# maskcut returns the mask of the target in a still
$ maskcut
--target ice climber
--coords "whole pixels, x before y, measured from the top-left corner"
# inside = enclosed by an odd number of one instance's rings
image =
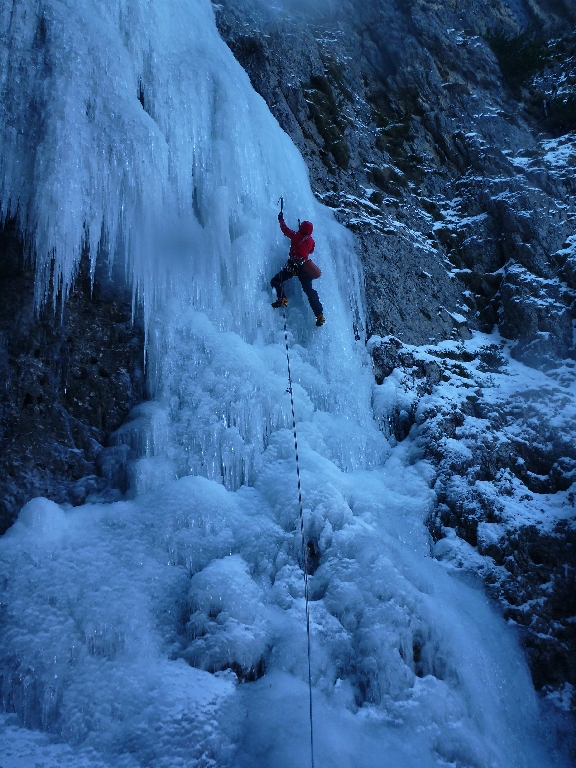
[[[321,275],[320,271],[309,258],[315,247],[315,241],[311,236],[313,229],[312,223],[304,220],[300,225],[298,231],[291,230],[284,221],[282,211],[278,216],[280,227],[284,235],[290,239],[291,243],[288,262],[279,273],[272,278],[271,285],[276,290],[277,300],[272,304],[273,308],[287,307],[288,301],[284,292],[284,283],[294,276],[298,277],[303,290],[307,296],[312,310],[316,318],[316,326],[322,326],[325,322],[322,305],[319,299],[317,291],[313,288],[312,281]]]

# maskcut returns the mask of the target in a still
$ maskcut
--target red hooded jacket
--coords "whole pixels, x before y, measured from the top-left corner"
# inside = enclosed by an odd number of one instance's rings
[[[283,219],[280,219],[280,228],[284,235],[290,239],[291,243],[289,254],[289,259],[303,260],[307,260],[315,247],[315,242],[311,236],[313,229],[312,223],[308,221],[303,221],[300,225],[299,230],[296,232],[290,229],[285,223]]]

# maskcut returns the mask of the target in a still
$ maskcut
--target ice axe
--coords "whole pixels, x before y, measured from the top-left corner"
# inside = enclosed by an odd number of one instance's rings
[[[278,202],[280,206],[280,214],[283,215],[283,196],[281,196]]]

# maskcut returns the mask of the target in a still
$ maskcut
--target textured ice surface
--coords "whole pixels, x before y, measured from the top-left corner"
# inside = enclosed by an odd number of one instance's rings
[[[18,715],[1,737],[9,754],[53,755],[54,765],[70,752],[33,731],[41,730],[70,745],[72,765],[169,765],[237,765],[288,766],[307,758],[306,650],[302,575],[297,564],[298,551],[291,434],[281,429],[271,441],[256,485],[231,492],[213,480],[187,476],[131,501],[63,511],[47,499],[32,500],[1,544],[5,613],[2,632],[3,693],[7,707]],[[428,497],[424,466],[408,468],[399,448],[382,470],[343,472],[303,441],[304,488],[309,526],[321,562],[312,579],[313,668],[318,759],[329,765],[380,765],[383,751],[390,765],[547,765],[525,747],[537,712],[528,674],[514,640],[477,589],[457,581],[431,558],[422,520]]]
[[[52,274],[66,292],[86,244],[92,257],[123,258],[146,310],[151,401],[137,409],[115,438],[141,455],[132,467],[132,499],[65,510],[44,499],[32,500],[0,543],[0,643],[2,768],[29,766],[159,768],[225,766],[276,768],[307,764],[308,750],[306,638],[294,454],[282,321],[270,308],[269,278],[282,264],[287,251],[275,219],[276,199],[285,195],[289,224],[299,217],[313,220],[322,279],[317,283],[329,322],[318,330],[298,285],[289,287],[288,326],[308,541],[311,547],[312,662],[318,766],[419,768],[438,765],[505,768],[551,765],[539,743],[536,700],[516,641],[476,587],[457,580],[432,558],[423,521],[430,508],[429,469],[402,444],[392,452],[371,417],[372,376],[363,344],[354,339],[353,324],[361,317],[360,276],[350,237],[312,197],[303,162],[218,36],[208,1],[106,1],[5,2],[0,9],[2,213],[17,213],[37,254],[39,302],[47,294]]]

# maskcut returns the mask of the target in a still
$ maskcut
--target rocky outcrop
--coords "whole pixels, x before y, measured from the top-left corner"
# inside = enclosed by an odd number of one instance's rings
[[[378,415],[380,388],[385,393],[395,381],[392,407],[388,404],[383,426],[393,440],[404,440],[409,434],[436,469],[436,508],[429,524],[435,543],[434,554],[452,566],[477,572],[483,579],[490,594],[497,599],[506,618],[517,625],[528,654],[536,687],[576,685],[576,635],[573,618],[576,611],[576,449],[572,426],[576,412],[576,399],[571,388],[576,378],[576,363],[568,364],[560,382],[538,371],[531,372],[511,358],[509,343],[493,341],[493,335],[471,341],[447,342],[438,346],[408,347],[391,337],[370,343],[379,383],[375,392],[375,407]]]
[[[0,377],[3,383],[0,404],[0,533],[8,528],[24,503],[34,496],[42,495],[61,503],[78,505],[95,496],[105,499],[116,498],[124,489],[122,475],[109,476],[99,457],[110,433],[119,427],[131,407],[144,397],[143,358],[143,335],[139,321],[133,322],[130,292],[99,269],[92,287],[85,264],[63,309],[50,303],[38,315],[34,309],[34,272],[32,264],[25,263],[22,245],[17,236],[15,226],[8,224],[0,233]]]

